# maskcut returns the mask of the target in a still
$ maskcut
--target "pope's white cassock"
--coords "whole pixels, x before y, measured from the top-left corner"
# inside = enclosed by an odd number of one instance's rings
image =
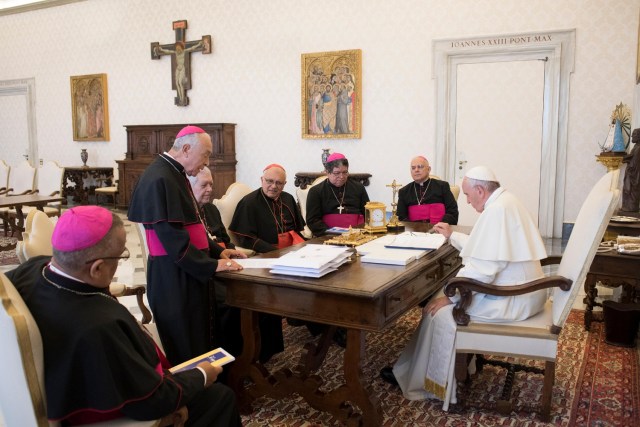
[[[488,198],[481,214],[470,235],[454,232],[450,237],[451,244],[459,250],[464,265],[457,275],[496,285],[515,285],[543,277],[543,272],[539,261],[547,256],[540,234],[529,214],[516,197],[499,187]],[[449,402],[456,403],[456,386],[454,376],[455,353],[454,349],[456,325],[452,315],[453,303],[438,310],[434,316],[424,315],[419,326],[392,369],[406,399],[413,400],[436,398],[443,400],[443,410],[448,410]],[[482,322],[495,322],[527,319],[542,310],[547,298],[547,290],[541,290],[527,295],[508,297],[499,297],[476,293],[467,312],[471,317],[471,321]],[[457,302],[459,294],[451,300]]]

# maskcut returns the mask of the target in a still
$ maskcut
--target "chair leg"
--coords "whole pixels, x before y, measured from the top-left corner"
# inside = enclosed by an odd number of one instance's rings
[[[541,419],[545,422],[549,422],[550,418],[551,405],[554,381],[555,381],[555,362],[551,361],[545,361],[544,377],[544,381],[542,393],[541,408]]]

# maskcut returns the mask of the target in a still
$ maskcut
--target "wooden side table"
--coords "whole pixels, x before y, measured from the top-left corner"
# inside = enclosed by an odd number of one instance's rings
[[[621,254],[615,251],[596,254],[584,283],[584,288],[586,295],[583,302],[585,303],[585,329],[590,330],[591,321],[603,321],[602,312],[594,313],[593,307],[602,307],[601,303],[597,302],[598,292],[596,286],[597,282],[608,288],[615,288],[622,287],[621,302],[640,302],[640,256]],[[615,239],[619,235],[640,236],[640,223],[622,223],[610,221],[604,239]]]

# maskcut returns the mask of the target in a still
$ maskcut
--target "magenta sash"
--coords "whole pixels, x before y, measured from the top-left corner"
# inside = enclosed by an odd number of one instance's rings
[[[364,216],[357,214],[325,214],[323,217],[323,221],[329,228],[336,227],[348,228],[350,226],[354,227],[364,223]]]
[[[409,221],[428,221],[433,224],[437,223],[441,221],[445,213],[445,207],[443,203],[435,203],[431,204],[412,205],[408,207],[408,217]]]
[[[185,225],[184,227],[188,232],[190,236],[190,243],[200,250],[208,249],[209,245],[206,231],[204,227],[200,222],[195,224]],[[153,229],[145,229],[147,240],[147,244],[150,256],[163,256],[168,254]]]

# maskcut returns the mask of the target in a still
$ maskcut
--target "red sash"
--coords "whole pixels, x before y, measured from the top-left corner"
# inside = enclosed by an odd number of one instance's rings
[[[280,249],[304,242],[304,239],[293,230],[288,232],[278,234],[278,243],[277,247]]]
[[[435,203],[431,204],[412,205],[408,207],[408,217],[409,221],[428,221],[433,224],[437,223],[441,221],[445,213],[445,207],[443,203]]]
[[[354,227],[364,223],[364,216],[357,214],[325,214],[323,217],[323,221],[329,228],[336,227],[348,228],[350,226]]]
[[[185,225],[184,228],[188,231],[190,238],[190,242],[197,248],[201,250],[207,249],[209,246],[207,234],[204,227],[200,222],[195,224]],[[150,256],[163,256],[168,254],[158,238],[154,229],[145,229],[147,240],[147,244]]]

